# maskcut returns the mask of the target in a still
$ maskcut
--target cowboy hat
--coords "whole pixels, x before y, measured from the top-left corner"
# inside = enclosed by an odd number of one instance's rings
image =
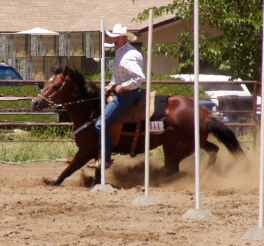
[[[133,33],[127,32],[127,27],[123,25],[119,24],[115,24],[115,26],[113,28],[112,34],[110,31],[106,31],[106,34],[110,37],[114,38],[115,37],[123,36],[127,36],[128,40],[130,41],[134,41],[138,38]]]

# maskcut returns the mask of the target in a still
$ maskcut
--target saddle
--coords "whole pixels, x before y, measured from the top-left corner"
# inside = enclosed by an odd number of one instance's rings
[[[120,137],[123,135],[129,136],[133,137],[130,154],[132,157],[136,155],[135,152],[138,139],[140,135],[144,135],[145,134],[144,130],[142,131],[140,130],[144,127],[141,127],[144,121],[145,121],[146,111],[146,90],[141,90],[140,98],[134,103],[126,109],[124,113],[112,124],[111,129],[111,133],[112,143],[113,147],[117,147],[119,144]],[[150,118],[154,115],[155,111],[155,105],[156,91],[154,91],[150,93]],[[133,130],[128,131],[126,125],[130,125],[133,124]]]

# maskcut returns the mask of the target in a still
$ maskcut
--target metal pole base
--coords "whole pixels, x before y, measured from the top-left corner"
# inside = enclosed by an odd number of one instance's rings
[[[198,219],[211,218],[216,217],[212,215],[211,212],[206,209],[191,209],[187,211],[182,217],[182,218],[187,219]]]
[[[91,192],[95,192],[102,191],[112,193],[110,192],[114,192],[117,190],[115,189],[110,185],[109,184],[101,185],[103,184],[98,184],[94,186],[91,190]]]
[[[256,227],[252,228],[242,237],[242,239],[255,240],[264,240],[264,228]]]

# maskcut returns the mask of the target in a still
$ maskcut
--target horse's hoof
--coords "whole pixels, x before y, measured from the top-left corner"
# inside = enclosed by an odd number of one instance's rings
[[[50,186],[59,186],[60,184],[55,181],[53,181],[47,184]]]
[[[46,178],[43,178],[43,182],[47,185],[52,186],[58,186],[61,184],[56,181],[52,181]]]

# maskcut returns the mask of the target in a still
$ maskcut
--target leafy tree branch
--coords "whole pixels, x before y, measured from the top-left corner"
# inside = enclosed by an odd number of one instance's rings
[[[262,40],[262,0],[199,0],[200,22],[200,61],[209,63],[214,68],[226,72],[232,72],[232,78],[241,78],[245,80],[260,80]],[[185,30],[179,34],[178,38],[175,42],[159,44],[155,48],[155,55],[160,55],[172,58],[179,58],[180,63],[176,72],[180,72],[184,69],[193,66],[193,30]],[[175,0],[170,4],[165,6],[152,8],[154,18],[173,13],[176,19],[186,21],[184,22],[193,20],[194,0]],[[149,9],[144,9],[134,20],[138,22],[148,19]],[[207,25],[219,31],[217,36],[211,34],[205,27]]]

